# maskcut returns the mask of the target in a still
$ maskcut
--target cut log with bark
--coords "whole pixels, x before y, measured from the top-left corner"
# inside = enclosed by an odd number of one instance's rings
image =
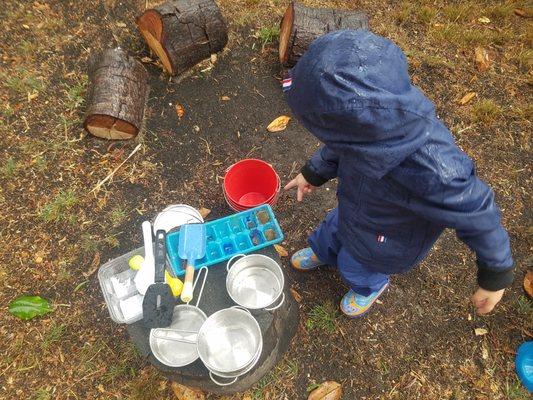
[[[225,47],[228,39],[228,32],[226,23],[216,3],[212,0],[173,0],[151,9],[146,10],[136,21],[138,28],[148,45],[161,61],[165,70],[172,75],[180,74],[203,60],[220,51]]]
[[[140,130],[144,114],[145,105],[149,91],[149,87],[147,81],[148,75],[142,64],[127,54],[124,50],[119,48],[107,50],[90,58],[88,71],[89,81],[87,100],[87,109],[84,124],[85,129],[95,136],[108,139],[129,139],[135,137]]]
[[[358,11],[307,7],[293,1],[288,7],[281,22],[279,45],[279,57],[281,64],[287,67],[291,67],[295,65],[297,61],[304,53],[315,39],[331,31],[347,29],[368,29],[369,25],[368,20],[368,16],[363,12]]]

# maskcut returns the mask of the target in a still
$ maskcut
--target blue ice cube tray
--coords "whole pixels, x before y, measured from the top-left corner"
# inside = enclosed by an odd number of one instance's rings
[[[229,259],[237,254],[247,254],[280,242],[284,239],[283,233],[270,205],[263,205],[258,207],[251,209],[216,220],[205,223],[206,233],[206,253],[205,257],[195,262],[194,268],[199,269],[204,266],[211,266]],[[167,246],[167,252],[171,267],[177,276],[182,276],[186,272],[182,268],[182,260],[178,255],[179,237],[180,231],[170,233],[166,236]]]

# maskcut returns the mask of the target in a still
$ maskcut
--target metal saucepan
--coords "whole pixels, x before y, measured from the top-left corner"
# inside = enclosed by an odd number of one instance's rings
[[[205,270],[201,288],[197,298],[196,306],[188,304],[181,304],[174,307],[172,322],[168,328],[151,329],[149,341],[151,350],[154,356],[162,363],[171,367],[181,367],[189,364],[195,361],[198,357],[197,343],[198,333],[207,318],[206,314],[198,307],[203,291],[208,271],[207,267],[202,267],[197,275],[194,287],[196,287],[201,274]]]
[[[200,328],[197,345],[199,357],[209,370],[218,373],[233,375],[242,373],[258,356],[262,347],[262,334],[258,323],[248,310],[237,307],[231,307],[217,312],[210,316]]]
[[[277,262],[271,258],[260,254],[245,255],[237,255],[230,259],[227,265],[226,289],[229,295],[236,304],[251,310],[264,309],[268,311],[272,311],[278,308],[283,304],[285,297],[283,292],[284,284],[284,275],[281,268]],[[270,307],[278,301],[277,305]]]

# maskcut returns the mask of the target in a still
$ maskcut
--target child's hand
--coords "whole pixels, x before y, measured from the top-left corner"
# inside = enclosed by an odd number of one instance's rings
[[[500,301],[504,293],[504,289],[497,291],[490,291],[480,288],[479,287],[472,297],[472,301],[477,309],[478,314],[484,314],[488,313],[493,310],[494,306]]]
[[[284,189],[287,190],[297,187],[297,200],[302,202],[304,195],[305,195],[313,192],[317,187],[310,185],[301,173],[286,185]]]

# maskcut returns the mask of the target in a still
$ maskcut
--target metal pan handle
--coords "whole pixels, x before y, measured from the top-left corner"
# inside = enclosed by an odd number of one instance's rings
[[[281,307],[285,301],[285,294],[286,293],[282,292],[281,300],[279,304],[273,307],[265,308],[266,311],[273,311]]]
[[[232,265],[232,262],[236,259],[240,257],[245,257],[245,254],[236,254],[238,255],[234,255],[228,262],[226,268],[226,269],[228,273]]]
[[[197,297],[196,308],[199,304],[202,296],[206,281],[208,273],[208,269],[205,265],[204,267],[200,268],[197,274],[196,273],[196,278],[194,283],[193,286],[193,293],[196,288],[196,286],[203,271],[205,270],[204,279],[203,277],[202,285],[200,289],[200,291]]]
[[[168,340],[172,341],[177,342],[192,344],[197,344],[197,332],[196,335],[196,340],[193,340],[182,337],[178,337],[174,336],[175,337],[160,334],[157,330],[153,332],[152,331],[153,336],[158,339]],[[171,330],[167,330],[167,332],[169,331],[173,331]]]
[[[212,381],[216,384],[220,386],[227,386],[231,385],[237,381],[238,377],[236,377],[231,381],[226,383],[222,383],[214,379],[212,371],[211,372],[210,370],[209,375]]]

